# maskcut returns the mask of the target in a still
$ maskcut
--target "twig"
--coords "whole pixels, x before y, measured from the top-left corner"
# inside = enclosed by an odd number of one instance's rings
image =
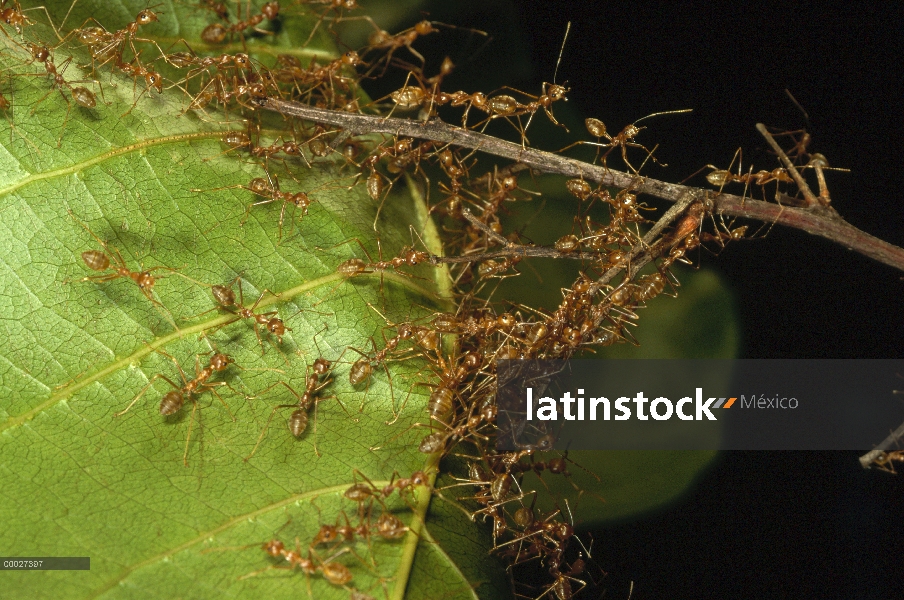
[[[378,133],[424,139],[465,147],[512,160],[547,173],[554,173],[595,182],[622,189],[630,187],[636,192],[675,202],[689,193],[700,195],[712,193],[705,190],[644,178],[639,184],[636,176],[520,145],[450,125],[438,119],[426,122],[349,113],[321,109],[294,102],[270,98],[261,102],[261,107],[278,113],[340,128],[356,134]],[[818,204],[811,208],[791,208],[727,194],[720,194],[712,198],[715,213],[746,218],[796,228],[827,239],[882,263],[904,271],[904,250],[870,235],[848,224],[833,211]]]
[[[434,265],[443,264],[477,262],[497,258],[507,258],[515,256],[525,257],[582,260],[596,262],[601,259],[601,253],[583,252],[564,253],[551,247],[510,244],[503,249],[475,254],[466,254],[458,256],[445,257],[430,255],[429,262]]]
[[[869,468],[871,464],[889,448],[897,443],[900,439],[904,438],[904,422],[898,428],[887,437],[877,446],[874,449],[859,457],[859,461],[863,468]]]
[[[639,243],[633,247],[625,264],[628,268],[628,279],[632,278],[634,274],[656,257],[657,249],[653,245],[660,233],[692,204],[697,196],[689,192],[665,212]],[[610,269],[597,280],[592,287],[593,293],[606,285],[615,277],[626,268],[625,266],[618,266]]]
[[[493,231],[483,223],[469,211],[465,210],[462,215],[476,227],[498,242],[504,245],[504,248],[494,251],[448,257],[444,257],[431,255],[429,261],[432,265],[452,263],[478,262],[490,259],[511,257],[515,256],[545,258],[581,260],[598,262],[603,254],[591,252],[564,252],[551,247],[515,244]],[[630,265],[629,278],[658,255],[658,250],[653,244],[664,228],[676,219],[697,198],[690,194],[685,198],[680,200],[667,211],[662,216],[647,233],[642,240],[629,252],[626,264]],[[594,289],[602,288],[621,271],[624,267],[614,267],[599,278]]]
[[[795,181],[807,200],[808,206],[815,206],[819,205],[819,201],[813,193],[804,179],[803,179],[786,154],[765,127],[763,123],[757,123],[756,128],[766,140],[772,148],[777,154],[791,176]]]
[[[508,247],[513,245],[508,239],[492,230],[492,229],[482,222],[467,209],[463,209],[462,214],[466,220],[486,234],[490,238],[505,247]]]

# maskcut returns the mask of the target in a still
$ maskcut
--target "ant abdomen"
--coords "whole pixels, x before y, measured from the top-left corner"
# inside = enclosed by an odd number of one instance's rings
[[[428,404],[428,410],[430,417],[443,422],[452,411],[453,407],[453,392],[449,389],[444,387],[440,387],[431,394]]]
[[[229,287],[221,285],[213,285],[211,288],[212,295],[214,296],[216,302],[222,306],[226,307],[235,305],[235,295],[232,289]]]
[[[353,364],[349,374],[349,380],[352,385],[357,385],[364,382],[369,378],[373,371],[370,361],[366,357],[358,360]]]
[[[308,422],[308,415],[306,410],[302,409],[297,409],[291,415],[288,424],[290,431],[296,438],[301,436],[306,429]]]
[[[337,272],[346,276],[355,276],[364,273],[366,268],[366,264],[361,258],[352,258],[340,264],[337,268]]]
[[[215,44],[223,42],[225,40],[227,33],[226,27],[218,23],[214,23],[207,26],[201,33],[201,39],[205,42]]]
[[[83,260],[87,266],[93,270],[97,270],[100,271],[108,269],[110,265],[109,258],[102,252],[94,250],[86,251],[81,254]]]
[[[165,416],[173,415],[181,409],[184,404],[184,397],[180,392],[173,390],[164,395],[161,401],[159,409],[160,413]]]
[[[418,449],[420,453],[431,454],[438,452],[444,448],[445,444],[445,435],[441,432],[436,432],[428,435],[420,442]]]
[[[83,87],[73,87],[71,91],[72,96],[76,103],[85,108],[94,108],[96,105],[96,97],[93,92]]]

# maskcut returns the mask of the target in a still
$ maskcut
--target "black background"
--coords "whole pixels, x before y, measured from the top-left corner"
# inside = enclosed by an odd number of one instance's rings
[[[709,162],[725,169],[741,146],[745,164],[769,170],[778,165],[754,127],[757,122],[788,130],[807,127],[814,138],[809,151],[823,153],[833,166],[850,168],[850,173],[829,173],[833,205],[846,220],[865,231],[897,245],[904,244],[902,117],[902,4],[853,5],[842,10],[826,4],[737,5],[536,1],[429,3],[430,19],[486,31],[494,38],[484,49],[472,38],[455,58],[460,68],[446,88],[490,91],[504,84],[534,93],[551,78],[567,21],[573,24],[556,80],[570,85],[568,109],[555,107],[581,139],[590,139],[579,123],[588,115],[602,119],[613,133],[647,113],[693,107],[693,114],[651,118],[637,140],[649,146],[660,143],[657,156],[670,166],[646,168],[644,175],[678,183]],[[627,599],[629,582],[634,581],[633,598],[903,598],[901,514],[904,509],[904,480],[886,473],[861,470],[854,453],[731,453],[725,453],[681,502],[657,514],[594,532],[594,559],[609,575],[586,596]],[[765,238],[731,245],[717,257],[703,253],[699,260],[724,274],[736,295],[743,333],[741,358],[901,358],[904,323],[900,318],[901,272],[804,233],[775,226]],[[809,114],[809,124],[784,92],[789,89]],[[430,74],[430,43],[449,43],[423,40]],[[689,183],[705,186],[702,174]]]

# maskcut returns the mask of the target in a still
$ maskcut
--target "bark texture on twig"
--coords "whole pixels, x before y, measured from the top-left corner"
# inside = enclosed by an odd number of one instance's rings
[[[689,195],[711,197],[714,213],[747,218],[794,228],[825,238],[863,255],[904,272],[904,249],[883,241],[860,230],[844,221],[833,209],[817,204],[810,208],[794,208],[691,187],[663,182],[602,167],[552,153],[530,148],[448,124],[438,119],[424,121],[348,113],[317,108],[294,102],[269,98],[261,102],[261,108],[306,120],[336,127],[354,134],[368,134],[379,133],[434,141],[472,149],[514,161],[546,173],[553,173],[624,189],[630,187],[633,191],[674,202]]]

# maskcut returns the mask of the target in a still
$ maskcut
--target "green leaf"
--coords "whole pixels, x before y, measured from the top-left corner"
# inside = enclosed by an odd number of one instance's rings
[[[306,216],[289,205],[280,237],[280,202],[248,207],[261,199],[242,187],[264,170],[219,141],[225,131],[246,131],[242,121],[215,111],[183,113],[188,99],[178,86],[158,94],[102,66],[94,84],[77,65],[91,65],[90,56],[74,42],[60,45],[52,59],[67,80],[97,93],[96,109],[77,106],[67,89],[55,91],[40,62],[30,61],[19,35],[7,27],[3,39],[4,95],[12,101],[0,140],[0,226],[2,230],[0,380],[0,487],[0,547],[12,556],[90,556],[91,571],[5,572],[2,591],[5,598],[154,598],[289,597],[348,598],[350,587],[376,597],[426,596],[438,569],[462,598],[480,595],[487,567],[460,568],[456,557],[486,555],[477,523],[455,524],[455,536],[443,538],[447,522],[432,513],[422,534],[417,525],[433,497],[424,487],[385,502],[412,530],[402,540],[360,539],[346,552],[317,547],[320,562],[347,564],[355,577],[344,589],[315,576],[269,568],[280,564],[260,550],[264,541],[281,539],[291,548],[297,536],[303,555],[322,524],[359,523],[358,505],[342,496],[352,483],[369,480],[378,487],[434,464],[416,449],[426,430],[421,427],[431,373],[422,359],[390,362],[388,372],[378,366],[367,385],[351,386],[348,369],[359,356],[395,333],[388,325],[451,308],[446,271],[427,268],[343,278],[335,268],[350,257],[379,260],[373,227],[377,208],[344,160],[333,157],[269,165],[285,192],[307,191],[313,200]],[[421,200],[397,186],[377,222],[384,258],[420,237],[439,252]],[[290,329],[281,343],[249,323],[215,307],[209,285],[227,283],[241,277],[245,306],[257,302],[257,313],[276,311]],[[301,392],[316,357],[337,361],[305,432],[297,441],[285,427],[292,408],[272,408],[297,401],[280,381]],[[173,357],[191,380],[216,349],[236,362],[210,379],[223,402],[203,387],[175,416],[163,417],[157,407],[162,395],[184,384]],[[161,266],[150,300],[128,277],[94,282],[81,253],[105,250],[92,234],[120,253],[128,270]],[[212,16],[190,3],[159,6],[161,20],[141,31],[164,47],[183,36],[195,39]],[[300,46],[317,15],[284,17],[280,35],[247,39],[246,45],[257,57],[288,51],[300,56],[323,55],[326,50]],[[110,32],[125,25],[145,4],[75,2],[65,28],[83,26],[95,15]],[[37,10],[25,34],[30,42],[58,42]],[[262,139],[276,141],[282,120],[265,121]],[[46,5],[56,24],[69,8],[69,1]],[[374,502],[361,509],[374,523],[383,509]],[[216,51],[241,51],[238,39]],[[268,430],[250,456],[272,414]]]
[[[248,132],[242,114],[184,109],[199,86],[161,60],[150,42],[137,42],[142,58],[170,80],[161,95],[104,64],[91,74],[92,58],[67,31],[100,24],[111,32],[126,26],[146,5],[142,2],[62,1],[45,4],[64,44],[41,10],[30,11],[24,36],[4,27],[0,91],[12,102],[0,135],[0,314],[4,315],[0,357],[0,520],[0,546],[12,556],[91,556],[90,572],[4,572],[4,597],[77,598],[348,597],[350,588],[377,598],[499,598],[511,594],[504,566],[488,553],[493,540],[487,523],[473,521],[448,487],[455,479],[440,479],[440,496],[423,487],[360,507],[343,496],[352,483],[370,481],[378,489],[421,468],[435,473],[437,457],[418,453],[433,372],[417,352],[379,367],[366,385],[349,383],[351,365],[396,332],[388,325],[454,309],[447,271],[423,267],[343,278],[336,267],[353,256],[370,262],[395,256],[402,246],[424,243],[432,253],[442,253],[439,235],[414,187],[395,186],[381,211],[359,183],[360,172],[338,155],[268,161],[284,192],[307,192],[313,201],[306,212],[278,201],[264,204],[245,187],[266,172],[243,152],[229,149],[220,141],[225,132]],[[580,468],[570,468],[576,485],[607,500],[602,510],[574,513],[580,522],[623,517],[666,501],[684,488],[710,456],[668,457],[651,477],[648,456],[597,463],[574,455],[576,461],[605,477],[598,483]],[[334,57],[328,6],[285,7],[273,35],[250,34],[216,46],[192,41],[190,49],[208,55],[243,52],[271,66],[279,53],[322,63]],[[316,547],[318,564],[346,564],[354,576],[346,587],[330,584],[320,575],[274,569],[283,564],[263,553],[261,544],[277,538],[304,555],[321,526],[375,522],[383,511],[393,511],[412,529],[403,539],[388,541],[373,535],[349,545]],[[214,16],[193,2],[154,6],[160,17],[137,34],[172,52],[189,50],[179,39],[196,40]],[[225,285],[240,278],[244,305],[280,316],[291,329],[282,340],[214,306],[210,285]],[[282,382],[301,392],[318,356],[335,362],[306,431],[296,440],[285,425],[297,399]],[[96,281],[81,255],[88,250],[121,253],[125,268],[134,271],[159,266],[157,283],[147,296],[127,277]],[[208,381],[227,385],[204,387],[172,417],[159,414],[159,399],[196,376],[216,350],[236,361]],[[97,108],[82,108],[27,52],[26,42],[57,45],[52,60],[69,85],[85,87],[97,95]],[[288,132],[280,116],[260,115],[260,145],[317,135],[314,130]],[[716,353],[735,344],[730,325],[707,339]],[[671,332],[681,312],[665,309],[666,322],[646,327]],[[699,297],[710,302],[720,288],[711,286]],[[671,351],[681,340],[660,337]]]

